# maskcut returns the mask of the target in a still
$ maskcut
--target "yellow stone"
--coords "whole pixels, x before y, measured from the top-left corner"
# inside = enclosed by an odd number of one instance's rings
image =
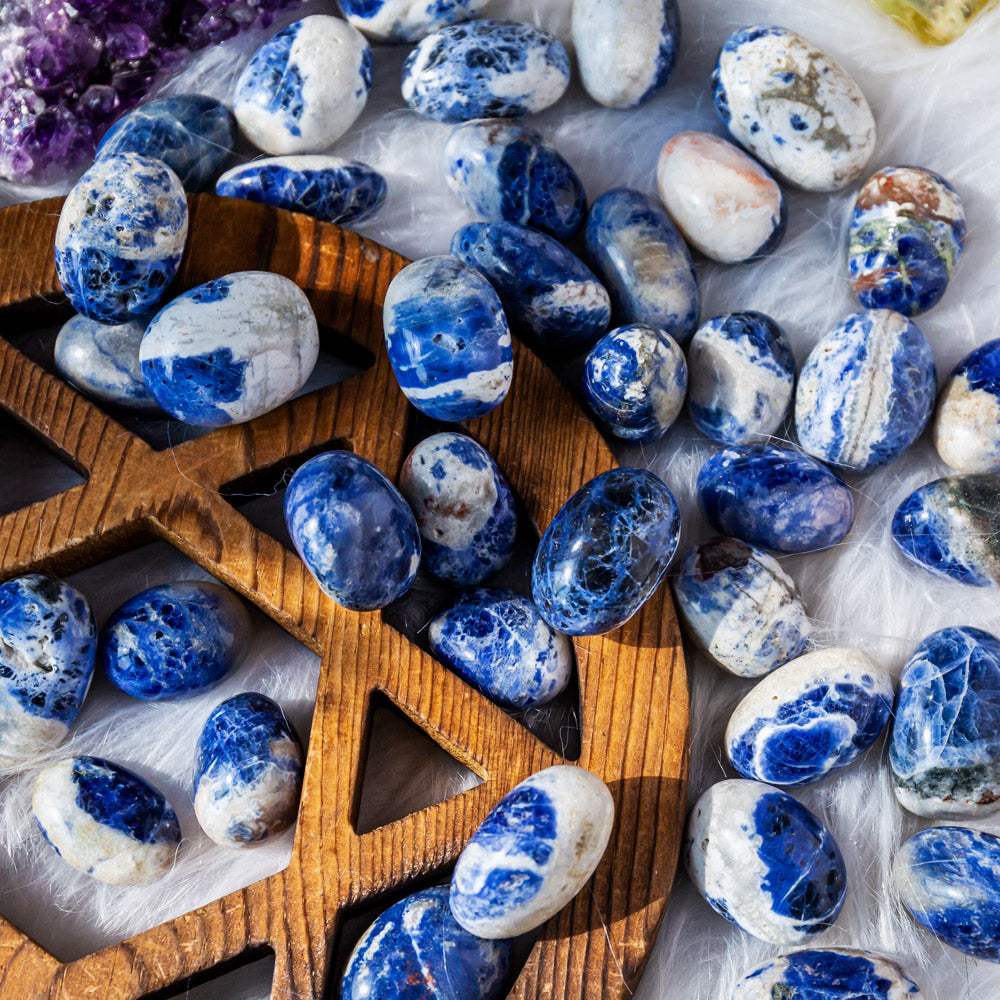
[[[926,45],[945,45],[960,37],[974,18],[987,9],[996,5],[999,0],[873,0],[876,4],[901,23]]]

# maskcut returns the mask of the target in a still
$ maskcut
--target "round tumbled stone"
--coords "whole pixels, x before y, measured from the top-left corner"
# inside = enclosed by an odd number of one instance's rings
[[[489,0],[339,0],[341,10],[348,22],[371,38],[388,43],[416,42],[427,35],[444,27],[473,18],[484,9]]]
[[[1000,472],[1000,339],[994,339],[980,346],[961,361],[952,372],[940,394],[933,426],[934,444],[942,460],[957,471],[965,473]]]

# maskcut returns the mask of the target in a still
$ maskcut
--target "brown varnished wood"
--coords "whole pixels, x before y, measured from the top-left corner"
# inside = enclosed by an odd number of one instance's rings
[[[389,280],[408,262],[398,254],[331,225],[246,202],[193,195],[189,247],[176,282],[180,289],[235,270],[262,269],[286,274],[307,292],[321,323],[368,350],[376,362],[361,375],[299,398],[246,425],[224,428],[158,453],[93,404],[0,339],[0,405],[87,477],[85,484],[0,518],[0,577],[38,569],[68,573],[151,537],[162,537],[255,604],[323,658],[292,862],[285,871],[79,960],[62,964],[0,916],[0,1000],[133,1000],[263,947],[275,952],[273,1000],[321,1000],[335,936],[344,910],[449,865],[496,801],[525,776],[560,759],[516,722],[372,613],[350,613],[325,598],[297,556],[247,521],[219,492],[225,484],[322,448],[350,447],[396,478],[402,463],[409,412],[389,367],[382,340],[381,307]],[[612,842],[590,886],[546,925],[511,991],[518,1000],[619,1000],[634,989],[659,925],[674,874],[681,833],[687,765],[687,690],[676,618],[667,588],[663,586],[635,619],[613,634],[576,640],[582,738],[581,763],[609,782],[618,812]],[[504,406],[467,427],[494,455],[538,529],[543,529],[572,491],[615,462],[604,441],[571,397],[530,351],[516,343],[514,386]],[[374,693],[387,697],[444,748],[483,779],[483,785],[360,836],[350,824],[361,783],[365,729]],[[20,324],[55,312],[63,302],[50,251],[61,202],[55,199],[0,210],[0,324]]]

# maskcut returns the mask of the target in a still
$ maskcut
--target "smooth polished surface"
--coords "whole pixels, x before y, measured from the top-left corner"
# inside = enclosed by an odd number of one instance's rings
[[[940,394],[933,425],[934,444],[942,460],[959,472],[967,473],[1000,472],[1000,339],[993,339],[976,348],[955,367]]]

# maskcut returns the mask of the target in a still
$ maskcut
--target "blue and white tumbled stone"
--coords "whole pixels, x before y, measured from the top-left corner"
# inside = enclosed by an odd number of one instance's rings
[[[851,472],[868,473],[894,460],[920,436],[932,415],[937,387],[937,376],[932,349],[918,326],[900,314],[883,308],[852,314],[825,336],[813,349],[800,371],[795,400],[795,422],[799,442],[806,453]]]
[[[428,629],[428,638],[433,653],[460,676],[496,702],[516,708],[531,708],[548,703],[562,692],[570,679],[573,665],[572,647],[567,637],[547,624],[529,598],[509,590],[482,588],[465,592],[432,620]]]
[[[678,57],[681,27],[677,0],[594,0],[573,0],[571,30],[582,84],[590,96],[602,105],[620,109],[633,107],[647,100],[666,84]]]
[[[175,811],[157,789],[127,769],[110,761],[88,756],[78,756],[61,760],[42,771],[35,782],[32,805],[35,820],[45,838],[65,862],[77,870],[102,882],[120,886],[148,885],[164,876],[172,867],[181,839],[180,825]]]
[[[473,18],[485,8],[489,0],[339,0],[341,10],[347,21],[371,38],[388,43],[416,42],[427,35],[444,27]]]
[[[400,491],[413,509],[421,535],[424,567],[440,580],[457,585],[471,585],[479,583],[508,563],[514,550],[517,517],[511,488],[488,452],[472,438],[453,432],[443,432],[422,440],[411,452],[403,464],[399,481]]]
[[[451,254],[486,276],[500,296],[507,318],[515,328],[533,338],[541,349],[551,354],[572,355],[589,348],[607,328],[611,312],[608,292],[585,264],[551,237],[526,227],[504,222],[471,223],[457,231],[451,242]]]
[[[213,687],[238,665],[246,651],[252,622],[244,603],[225,587],[199,581],[184,581],[150,588],[129,599],[110,616],[100,632],[99,659],[111,681],[128,695],[145,700],[173,700],[189,697]]]
[[[978,347],[957,365],[940,393],[933,425],[934,444],[942,460],[959,472],[968,473],[1000,472],[1000,339],[994,339]]]
[[[742,677],[761,677],[806,651],[812,632],[812,626],[794,582],[775,559],[763,551],[735,538],[717,538],[688,549],[671,581],[678,611],[692,638],[707,656],[729,672]]]
[[[844,859],[831,833],[814,814],[789,794],[757,781],[730,778],[709,787],[700,797],[689,815],[683,848],[684,858],[692,883],[713,909],[753,936],[773,944],[783,945],[801,943],[833,926],[839,916],[846,895],[847,877]]]
[[[262,150],[273,155],[317,152],[330,146],[348,130],[364,108],[374,79],[371,48],[361,33],[341,18],[316,14],[298,20],[266,41],[253,55],[236,83],[233,110],[243,134]]]
[[[845,948],[819,948],[799,951],[766,962],[749,973],[738,984],[730,1000],[850,1000],[924,1000],[921,991],[898,963],[884,956],[865,951]]]
[[[594,635],[608,632],[626,623],[643,606],[663,580],[679,541],[680,519],[676,499],[660,478],[645,469],[619,468],[604,473],[587,482],[562,506],[547,528],[535,553],[532,570],[532,597],[543,618],[557,630],[572,635]]]
[[[333,451],[311,458],[294,473],[285,494],[284,513],[289,533],[299,555],[324,592],[344,607],[356,611],[380,609],[403,595],[410,588],[420,563],[421,539],[416,520],[405,499],[387,477],[370,462],[347,451]]]
[[[693,424],[712,440],[725,444],[747,444],[775,434],[782,425],[792,399],[795,377],[795,360],[788,340],[782,329],[773,319],[759,312],[745,311],[712,318],[699,327],[688,348],[689,385],[687,408]]]
[[[494,808],[465,847],[455,865],[450,892],[450,907],[458,923],[475,936],[491,939],[508,938],[534,930],[570,902],[590,878],[604,854],[614,822],[614,803],[607,785],[590,771],[574,765],[556,765],[535,773],[515,787]]]
[[[173,170],[186,190],[194,192],[204,190],[224,168],[232,154],[236,139],[236,125],[233,115],[225,105],[213,98],[203,95],[177,95],[153,99],[137,107],[118,120],[105,135],[97,148],[95,159],[126,152],[137,153],[162,161]]]
[[[902,844],[896,856],[893,874],[902,902],[915,920],[951,947],[976,958],[1000,963],[1000,838],[988,833],[955,826],[926,828]]]
[[[965,625],[937,630],[920,643],[903,668],[895,710],[889,752],[895,794],[901,805],[917,815],[939,817],[976,817],[994,814],[1000,807],[1000,639],[985,631]]]
[[[812,651],[777,668],[747,693],[731,715],[725,734],[726,753],[733,767],[742,777],[791,788],[817,781],[833,771],[849,765],[878,738],[892,714],[893,686],[889,674],[871,657],[854,649],[832,648]]]
[[[660,439],[673,424],[683,407],[688,381],[688,368],[684,353],[672,337],[660,329],[638,324],[615,328],[600,339],[589,352],[585,361],[582,384],[584,397],[593,411],[616,437],[645,443]]]
[[[11,579],[0,585],[0,769],[31,761],[63,741],[77,716],[91,684],[97,650],[97,630],[92,612],[84,596],[67,584],[47,576],[32,574]]]
[[[506,20],[484,19],[446,27],[424,38],[411,52],[403,67],[402,96],[412,109],[425,116],[442,122],[455,123],[483,117],[514,117],[540,111],[558,101],[565,91],[570,79],[570,63],[564,47],[554,36],[532,25]]]
[[[241,848],[261,843],[291,826],[296,818],[304,768],[303,748],[296,733],[277,704],[262,694],[246,692],[224,701],[211,712],[202,729],[196,749],[194,780],[194,808],[199,824],[210,839],[222,847]]]
[[[844,187],[861,174],[873,153],[876,139],[875,121],[867,101],[852,77],[827,54],[801,36],[782,27],[756,25],[735,31],[724,43],[713,74],[714,102],[720,116],[737,142],[790,183],[809,191],[832,191]]]
[[[175,275],[183,253],[188,229],[188,210],[184,190],[175,173],[162,162],[133,152],[102,157],[81,176],[66,198],[61,211],[55,237],[56,271],[69,301],[78,312],[98,322],[116,324],[146,317],[159,301]]]
[[[392,279],[384,299],[383,320],[389,360],[404,395],[417,409],[436,420],[455,422],[482,416],[499,406],[505,399],[513,377],[513,354],[510,330],[497,293],[479,272],[452,256],[432,256],[408,265]]]
[[[638,191],[618,187],[605,193],[592,206],[586,226],[586,241],[588,252],[609,289],[619,322],[650,325],[668,332],[681,346],[685,346],[698,325],[700,302],[698,281],[688,249],[667,214]]]
[[[698,475],[697,488],[699,502],[710,524],[716,531],[771,550],[786,553],[815,551],[835,545],[847,535],[854,521],[854,504],[850,488],[836,475],[820,463],[806,455],[766,443],[727,447],[704,463]]]
[[[469,933],[456,922],[449,905],[449,886],[438,886],[409,895],[381,914],[362,936],[348,960],[339,994],[340,1000],[380,1000],[392,997],[410,1000],[499,1000],[506,986],[512,958],[512,943],[505,939],[488,940]]]
[[[215,189],[217,195],[241,198],[308,215],[326,222],[341,224],[360,221],[374,214],[384,202],[387,190],[386,181],[382,175],[366,164],[333,156],[314,154],[265,158],[251,161],[231,169],[218,178]]]
[[[317,321],[305,293],[292,281],[276,273],[246,270],[215,279],[181,294],[154,316],[142,340],[139,353],[142,374],[149,391],[162,409],[180,421],[199,426],[219,426],[247,421],[268,412],[292,397],[308,380],[318,359],[319,341]]]

